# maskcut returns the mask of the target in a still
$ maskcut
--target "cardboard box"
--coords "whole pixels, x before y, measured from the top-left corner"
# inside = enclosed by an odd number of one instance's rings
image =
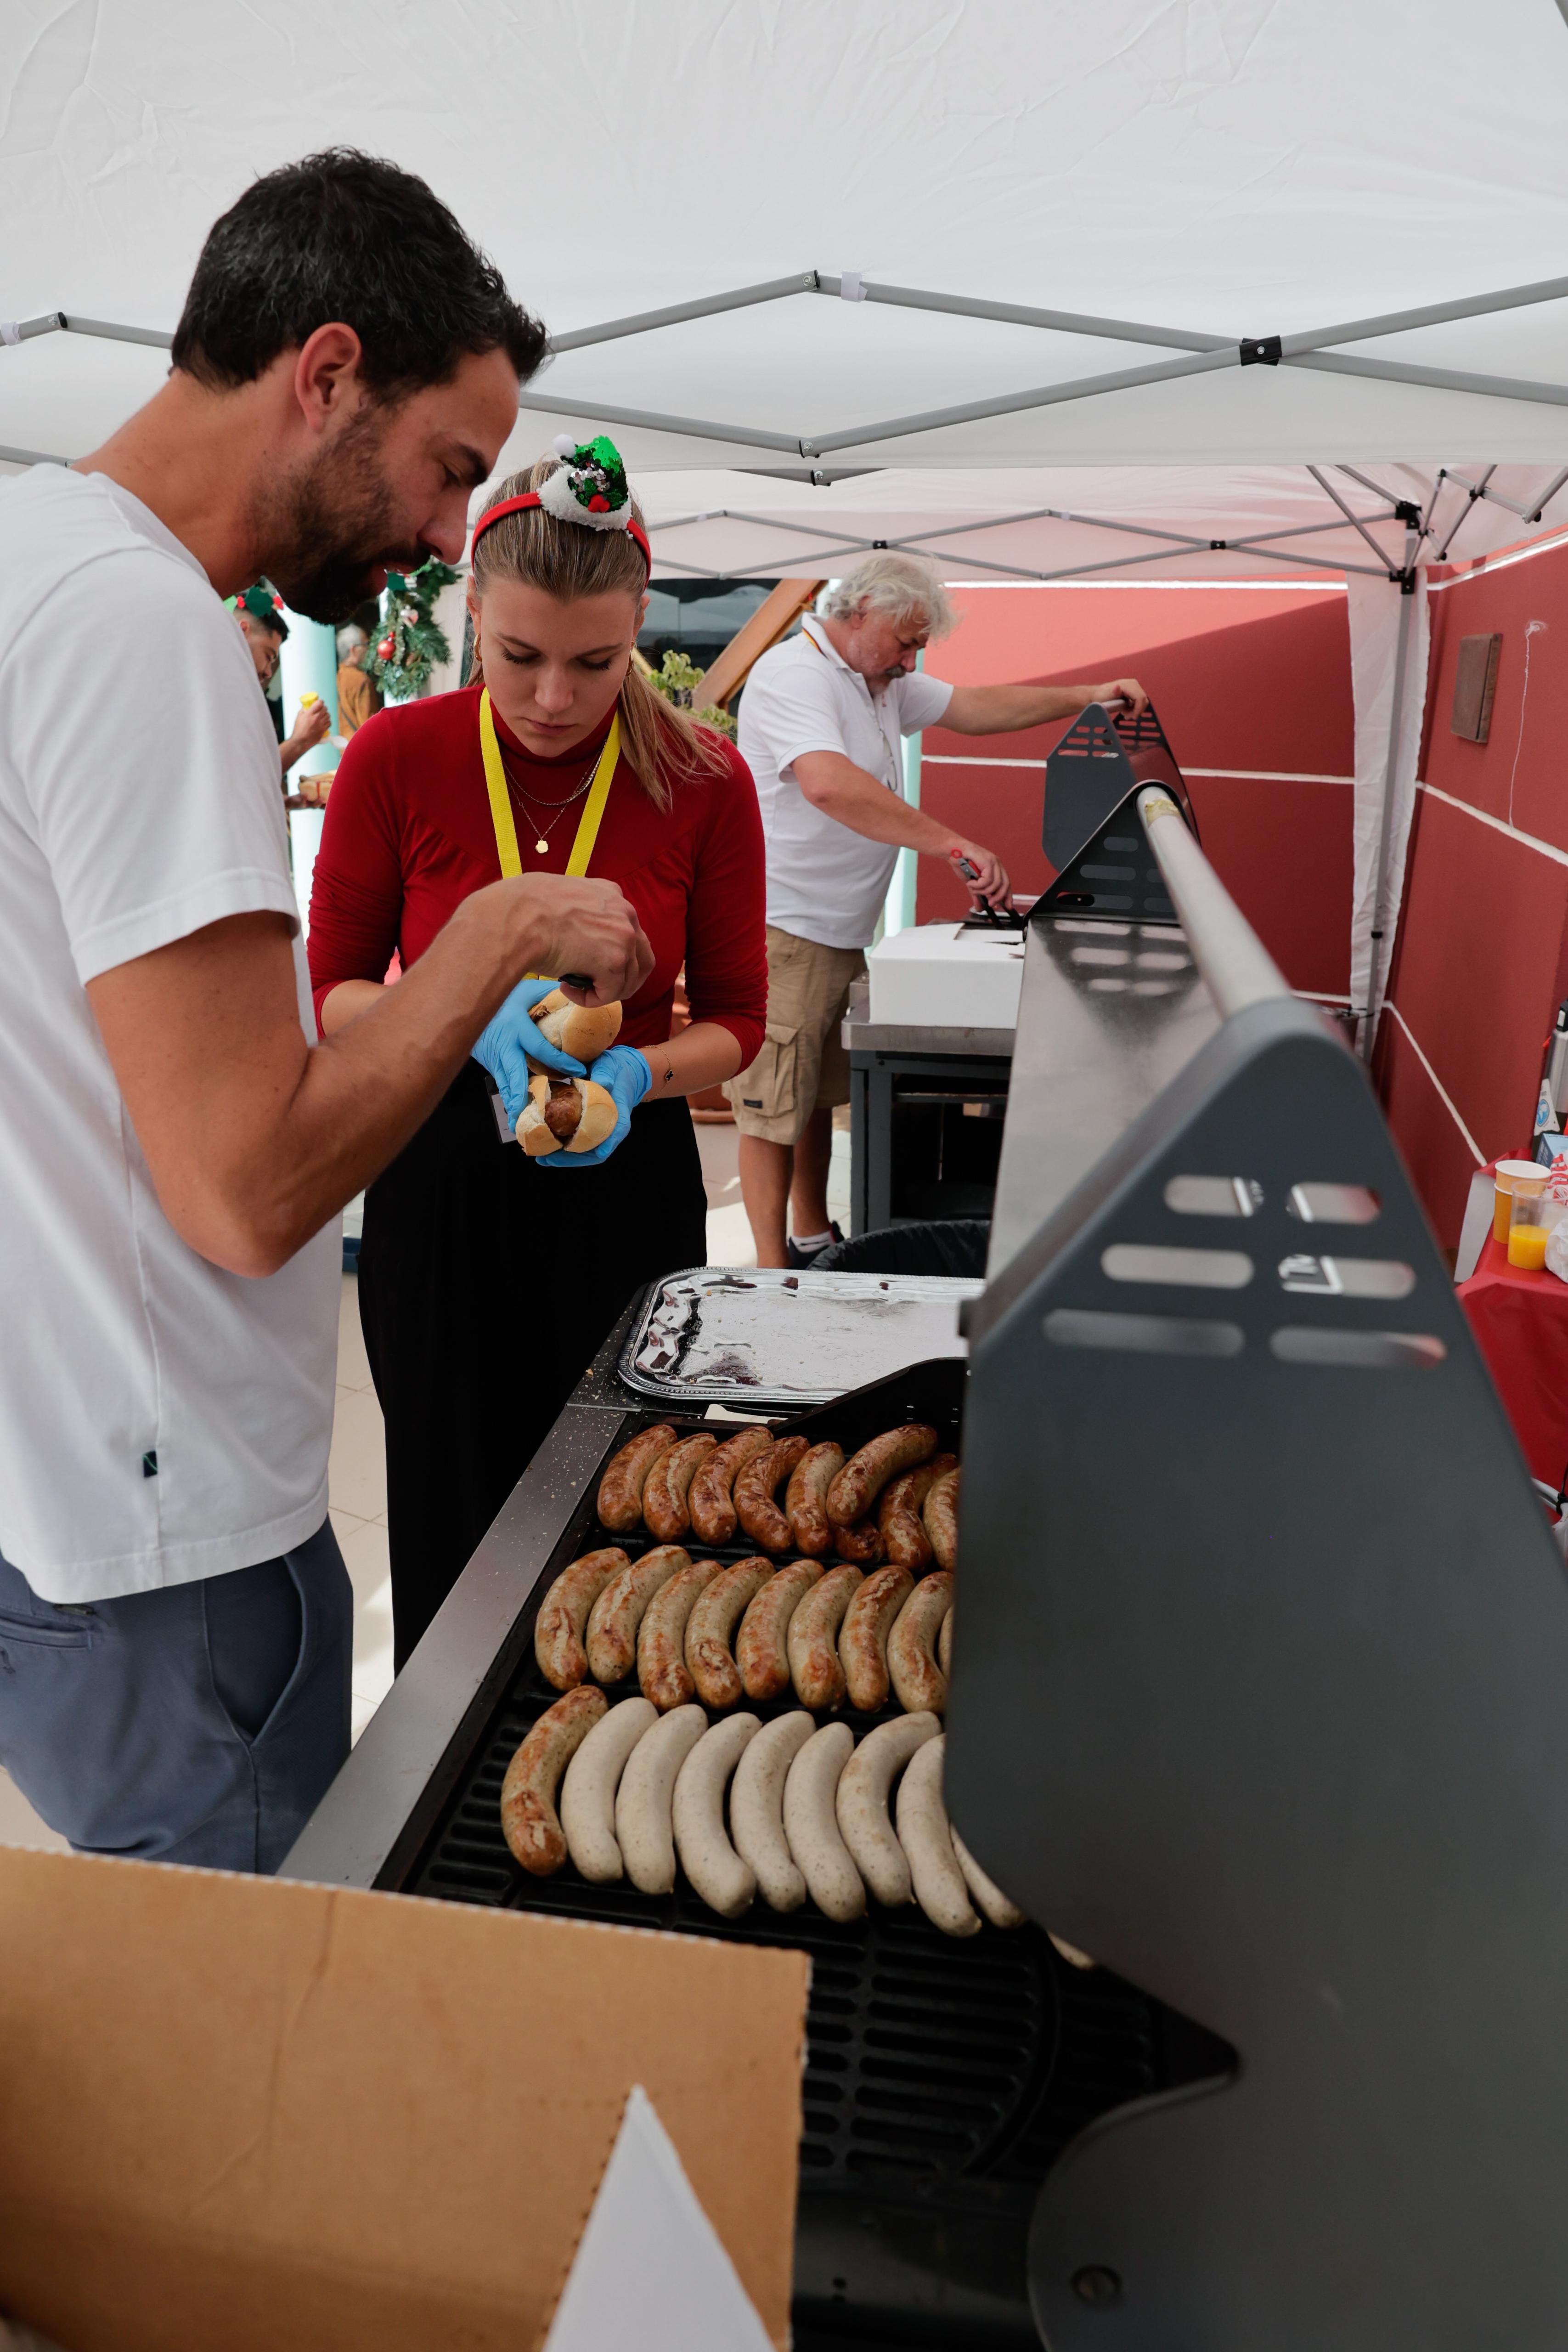
[[[787,2345],[808,1965],[803,1954],[221,1874],[0,1848],[0,2307],[78,2352],[521,2352],[542,2344],[634,2084],[643,2086],[772,2341]]]

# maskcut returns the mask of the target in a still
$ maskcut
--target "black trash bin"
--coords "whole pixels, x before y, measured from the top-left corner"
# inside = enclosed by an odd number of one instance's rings
[[[832,1244],[812,1260],[812,1270],[844,1270],[883,1275],[920,1275],[981,1278],[985,1276],[990,1230],[989,1218],[913,1222],[879,1229]]]

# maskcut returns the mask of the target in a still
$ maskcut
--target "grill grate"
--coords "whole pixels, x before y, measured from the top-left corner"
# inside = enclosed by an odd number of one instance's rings
[[[1024,2284],[1024,2243],[1038,2185],[1062,2147],[1097,2115],[1224,2065],[1222,2047],[1107,1972],[1070,1968],[1034,1926],[957,1940],[942,1936],[915,1907],[839,1925],[808,1906],[782,1917],[759,1904],[737,1922],[716,1918],[682,1880],[665,1898],[587,1884],[570,1864],[553,1879],[531,1880],[513,1862],[501,1833],[498,1800],[507,1766],[530,1726],[556,1697],[532,1659],[532,1628],[538,1603],[560,1568],[601,1539],[593,1509],[591,1484],[496,1664],[505,1682],[487,1716],[447,1760],[444,1801],[410,1865],[388,1881],[426,1896],[801,1949],[810,1958],[794,2326],[800,2352],[856,2341],[967,2348],[981,2338],[1000,2347],[1037,2342]],[[852,1445],[900,1421],[924,1419],[957,1447],[965,1368],[954,1359],[920,1367],[793,1422],[791,1428]],[[623,1425],[620,1440],[660,1416],[645,1411]],[[844,1713],[858,1740],[877,1718]],[[612,1702],[634,1693],[635,1678],[606,1694]],[[751,1549],[737,1545],[708,1556],[738,1559]],[[794,1706],[789,1697],[756,1711],[766,1717]],[[633,1554],[647,1539],[622,1538]]]

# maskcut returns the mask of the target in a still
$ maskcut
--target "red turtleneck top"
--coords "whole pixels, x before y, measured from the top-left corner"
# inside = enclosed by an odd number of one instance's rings
[[[466,895],[501,877],[479,738],[477,688],[383,709],[350,739],[329,795],[314,874],[308,948],[317,1018],[327,992],[348,979],[382,980],[395,949],[405,968],[419,958]],[[742,1069],[755,1058],[763,1040],[768,991],[763,838],[753,778],[737,751],[727,744],[723,770],[673,777],[671,808],[659,812],[622,757],[611,787],[589,872],[617,881],[634,906],[657,959],[649,979],[626,1006],[620,1041],[635,1045],[657,1045],[669,1035],[673,989],[684,961],[692,1020],[719,1022],[737,1038]],[[532,845],[548,817],[541,802],[559,803],[580,779],[608,734],[610,719],[562,760],[538,760],[525,751],[495,714],[509,781],[524,871],[564,873],[583,803],[570,805],[548,833],[549,854],[538,857]]]

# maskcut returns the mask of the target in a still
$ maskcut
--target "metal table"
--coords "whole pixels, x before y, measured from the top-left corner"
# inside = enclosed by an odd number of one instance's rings
[[[1015,1038],[1014,1030],[873,1024],[868,1013],[869,983],[857,982],[841,1033],[852,1072],[852,1229],[855,1234],[931,1218],[981,1217],[991,1214]]]

